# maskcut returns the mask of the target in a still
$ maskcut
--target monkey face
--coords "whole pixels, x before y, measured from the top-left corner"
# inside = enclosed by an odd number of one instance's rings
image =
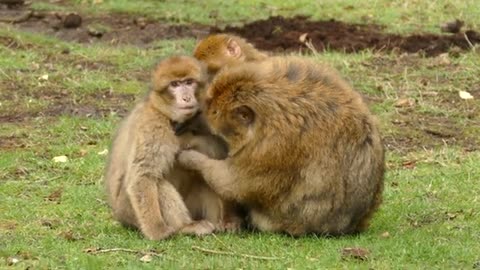
[[[200,110],[199,101],[205,86],[206,80],[205,68],[200,62],[193,58],[182,56],[167,58],[159,64],[153,74],[153,87],[154,91],[153,98],[156,99],[156,105],[160,110],[167,111],[169,116],[172,121],[181,123],[195,115]]]
[[[219,100],[210,98],[206,100],[206,114],[207,120],[211,126],[212,132],[222,137],[228,144],[230,151],[230,155],[233,155],[247,145],[253,137],[256,114],[254,110],[249,105],[235,104],[223,104],[226,106],[222,106],[222,100],[220,96]],[[229,105],[234,105],[230,107]]]
[[[167,90],[172,100],[172,120],[182,122],[187,119],[190,118],[198,112],[199,106],[196,93],[198,89],[198,83],[192,78],[187,78],[180,80],[172,80],[167,88]]]

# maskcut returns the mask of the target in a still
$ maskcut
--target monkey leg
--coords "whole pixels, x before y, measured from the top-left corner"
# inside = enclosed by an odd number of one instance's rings
[[[189,234],[199,236],[214,233],[215,226],[210,222],[206,220],[193,221],[185,203],[179,192],[176,189],[170,182],[164,181],[157,184],[158,191],[158,198],[162,215],[167,224],[171,227],[176,229],[180,234]]]
[[[116,220],[120,222],[123,226],[131,228],[135,228],[139,229],[140,227],[137,221],[134,210],[131,203],[126,191],[122,189],[117,196],[113,202],[112,200],[112,205],[113,215]]]
[[[158,201],[163,219],[171,227],[179,229],[193,222],[189,211],[186,206],[182,197],[175,187],[168,181],[165,180],[157,183],[158,195]]]
[[[159,197],[159,191],[156,184],[156,179],[152,179],[144,176],[139,176],[135,179],[132,179],[127,187],[127,192],[138,223],[138,227],[145,236],[147,238],[151,240],[161,240],[169,237],[175,232],[175,228],[167,225],[162,216],[158,199]],[[163,199],[168,201],[168,197]]]

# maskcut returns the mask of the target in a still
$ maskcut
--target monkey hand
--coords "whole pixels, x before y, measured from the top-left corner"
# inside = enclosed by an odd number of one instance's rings
[[[183,166],[187,168],[196,170],[200,170],[202,166],[200,165],[203,164],[207,159],[208,161],[208,157],[205,155],[193,150],[183,150],[178,153],[177,157],[177,161]]]

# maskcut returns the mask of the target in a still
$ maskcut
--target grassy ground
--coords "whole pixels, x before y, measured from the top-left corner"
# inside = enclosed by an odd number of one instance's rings
[[[29,33],[1,24],[0,38],[0,268],[10,267],[18,269],[32,268],[105,269],[113,268],[216,269],[321,269],[325,268],[396,269],[438,268],[463,269],[480,269],[480,154],[478,147],[480,132],[479,110],[480,86],[480,53],[468,52],[456,57],[448,56],[425,58],[421,56],[372,53],[348,54],[329,52],[312,56],[338,68],[369,101],[373,111],[379,116],[388,149],[385,202],[373,221],[371,228],[361,235],[336,238],[307,237],[296,239],[278,235],[246,233],[203,238],[179,237],[160,242],[144,240],[138,233],[123,228],[113,220],[105,203],[102,175],[105,162],[104,150],[108,148],[112,133],[121,118],[148,87],[148,71],[159,58],[174,53],[191,53],[195,40],[159,41],[157,45],[147,48],[102,44],[86,45],[65,42],[42,35]],[[247,0],[235,7],[222,1],[206,1],[202,4],[186,1],[143,1],[105,1],[99,4],[77,0],[77,7],[36,1],[34,8],[53,10],[81,10],[85,13],[114,11],[131,12],[182,23],[238,22],[274,14],[290,15],[299,13],[314,14],[316,18],[335,18],[353,22],[371,20],[387,25],[389,31],[406,32],[437,29],[438,24],[452,18],[464,18],[470,26],[478,28],[479,10],[472,0],[453,5],[448,1],[364,1],[324,1],[319,5],[300,0],[290,5],[277,0],[262,5]],[[369,252],[366,260],[342,257],[342,248],[359,247]],[[97,254],[86,252],[96,248],[123,248],[138,252],[113,251]],[[230,251],[235,255],[207,254],[191,247]],[[460,90],[470,92],[476,99],[463,101],[458,94]],[[278,257],[274,260],[246,258],[240,254]],[[147,252],[155,252],[151,262],[147,263],[140,260]],[[52,158],[65,155],[69,159],[64,163],[55,163]]]

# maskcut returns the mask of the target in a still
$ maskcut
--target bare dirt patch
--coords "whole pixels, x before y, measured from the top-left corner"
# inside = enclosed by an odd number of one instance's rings
[[[415,113],[408,113],[410,114],[399,115],[392,120],[393,128],[396,131],[392,134],[385,134],[384,139],[386,147],[390,150],[400,153],[405,153],[421,149],[433,149],[437,147],[446,145],[451,146],[457,146],[468,152],[479,150],[478,145],[479,141],[478,136],[474,136],[466,133],[462,125],[456,121],[447,117],[433,116]],[[479,125],[480,121],[475,121],[470,124]]]
[[[14,102],[15,106],[9,106],[5,108],[0,107],[0,123],[17,123],[40,117],[76,116],[78,117],[101,118],[113,114],[121,116],[125,116],[135,99],[135,95],[131,94],[115,93],[110,89],[104,89],[92,94],[83,96],[73,97],[67,90],[44,87],[36,87],[32,93],[29,89],[32,87],[22,85],[19,81],[4,82],[3,87],[9,91],[14,92],[18,96],[18,100]],[[23,100],[30,98],[38,100],[48,101],[48,106],[32,107],[26,107]],[[0,148],[10,145],[7,140],[3,146],[0,141]]]
[[[151,20],[141,17],[123,14],[115,14],[99,16],[93,16],[68,12],[31,11],[26,6],[18,6],[15,8],[0,10],[0,17],[10,18],[2,21],[15,25],[21,29],[33,32],[42,33],[59,38],[63,40],[84,43],[105,42],[111,44],[130,44],[140,46],[145,46],[155,41],[166,39],[174,39],[186,37],[193,37],[208,34],[208,27],[199,25],[171,25],[164,22]],[[15,18],[22,18],[27,17],[17,22]]]
[[[332,19],[327,21],[312,21],[304,16],[298,16],[291,18],[277,16],[263,20],[255,21],[240,27],[228,27],[224,29],[212,28],[211,32],[226,32],[238,34],[253,42],[258,48],[271,51],[281,50],[286,51],[303,51],[307,49],[304,43],[299,38],[306,33],[306,39],[310,41],[319,52],[327,49],[352,53],[368,49],[376,51],[395,51],[412,53],[423,52],[428,56],[435,56],[448,51],[452,48],[457,47],[462,50],[469,50],[471,45],[480,44],[480,33],[471,30],[454,34],[437,35],[433,34],[416,34],[405,36],[395,34],[383,33],[384,27],[373,24],[349,24]]]
[[[384,26],[373,24],[351,24],[334,20],[314,21],[305,16],[299,16],[288,18],[276,16],[263,20],[254,21],[241,27],[227,27],[223,29],[196,24],[186,25],[172,25],[165,22],[152,20],[141,17],[123,14],[112,14],[100,16],[90,16],[86,14],[30,11],[26,6],[18,6],[14,8],[0,10],[0,15],[11,19],[12,23],[23,29],[35,32],[39,32],[54,36],[64,40],[83,43],[102,42],[113,44],[131,44],[139,46],[147,46],[154,41],[190,37],[201,37],[211,33],[227,32],[239,35],[254,43],[258,48],[269,51],[309,51],[304,42],[299,38],[303,36],[320,52],[326,49],[352,53],[368,49],[376,51],[393,51],[413,53],[423,52],[428,56],[435,56],[455,48],[455,50],[469,50],[473,46],[480,43],[480,33],[473,30],[441,35],[425,33],[405,36],[386,33]]]

